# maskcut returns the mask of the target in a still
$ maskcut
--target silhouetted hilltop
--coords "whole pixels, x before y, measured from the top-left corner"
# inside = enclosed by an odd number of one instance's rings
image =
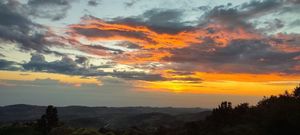
[[[114,128],[126,128],[130,126],[137,125],[142,125],[146,123],[150,124],[153,123],[163,123],[161,122],[171,123],[176,121],[180,122],[184,122],[192,120],[199,119],[203,118],[209,114],[208,109],[196,108],[189,108],[155,107],[97,107],[75,106],[68,106],[64,107],[57,107],[59,117],[61,121],[68,125],[76,127],[100,127],[104,126]],[[30,121],[34,120],[39,119],[41,115],[45,112],[46,106],[27,105],[23,104],[19,104],[15,105],[12,105],[0,107],[0,122],[3,123],[19,122]],[[195,114],[204,115],[199,117]]]

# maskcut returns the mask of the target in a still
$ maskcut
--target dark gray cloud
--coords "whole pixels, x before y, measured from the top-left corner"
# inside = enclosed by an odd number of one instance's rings
[[[165,58],[165,60],[188,65],[201,65],[201,70],[207,71],[209,70],[213,71],[226,72],[233,72],[256,73],[281,72],[286,73],[294,73],[299,71],[293,71],[293,67],[300,64],[296,57],[300,56],[300,52],[286,52],[278,50],[263,41],[257,40],[234,40],[225,47],[218,47],[212,42],[208,42],[198,45],[194,45],[184,48],[180,49],[176,49],[171,51],[173,55],[170,57]],[[199,66],[195,66],[193,70],[199,70]]]
[[[105,20],[105,22],[113,24],[125,24],[133,26],[145,26],[156,32],[161,33],[167,33],[174,34],[182,31],[189,30],[190,30],[194,27],[190,25],[190,22],[187,22],[183,21],[184,14],[184,10],[176,9],[162,9],[157,8],[146,11],[142,14],[137,16],[127,17],[126,18],[122,17],[113,18],[109,20]],[[143,33],[131,31],[106,30],[106,31],[90,28],[91,29],[84,28],[86,29],[80,28],[72,28],[75,30],[80,34],[85,35],[91,37],[110,37],[114,35],[118,35],[137,38],[145,40],[149,40]],[[82,18],[87,20],[91,19],[95,20],[104,21],[104,20],[91,16],[86,16]],[[96,24],[100,26],[101,28],[101,24]]]
[[[89,0],[88,3],[89,6],[98,6],[101,1],[102,0]]]
[[[25,63],[22,65],[25,70],[41,72],[45,72],[56,73],[71,75],[90,76],[100,76],[98,77],[105,76],[109,76],[126,79],[133,80],[142,80],[153,81],[164,80],[165,78],[158,74],[149,74],[144,72],[126,71],[121,71],[115,70],[112,72],[105,72],[102,70],[97,69],[100,68],[104,68],[100,65],[101,66],[95,66],[87,67],[77,63],[85,61],[87,60],[78,57],[75,61],[72,59],[68,57],[64,57],[60,60],[49,62],[46,61],[44,56],[39,54],[32,54],[31,60],[27,63]],[[104,67],[105,68],[110,68],[108,67]]]
[[[23,66],[25,70],[40,71],[52,72],[56,73],[71,74],[77,74],[83,69],[77,66],[77,63],[70,58],[68,57],[64,57],[60,60],[49,62],[46,61],[44,56],[39,54],[32,54],[31,60],[27,63],[23,64]]]
[[[271,37],[269,40],[273,42],[276,46],[273,46],[278,48],[280,49],[285,50],[286,50],[294,52],[295,51],[299,51],[300,49],[300,45],[299,47],[300,41],[300,34],[283,34],[281,33],[274,37]]]
[[[285,13],[292,14],[294,13],[296,15],[300,10],[300,5],[298,1],[288,0],[252,0],[237,6],[232,6],[231,4],[218,6],[214,7],[209,10],[205,10],[204,14],[199,20],[199,26],[205,25],[213,23],[221,24],[226,27],[231,29],[242,28],[250,32],[256,31],[263,32],[271,32],[279,29],[284,27],[284,24],[282,20],[280,20],[280,16]],[[277,16],[279,17],[274,19],[264,23],[263,29],[260,29],[261,23],[262,22],[256,23],[252,21],[262,17],[266,15],[272,15],[273,17]]]
[[[213,8],[205,7],[205,9],[200,8],[201,12],[205,12],[200,18],[198,22],[193,22],[193,26],[190,22],[184,21],[184,16],[187,11],[180,9],[167,9],[155,8],[147,11],[142,14],[137,16],[112,18],[110,21],[105,21],[108,23],[126,24],[136,26],[146,26],[151,29],[159,33],[168,33],[172,34],[184,31],[192,30],[196,28],[200,28],[209,24],[214,23],[221,24],[226,27],[233,29],[238,28],[242,28],[250,32],[257,31],[255,23],[249,21],[249,20],[261,17],[265,15],[270,14],[277,13],[285,8],[300,9],[296,1],[278,0],[253,0],[237,6],[232,6],[232,4],[223,5],[214,7]],[[106,32],[108,31],[102,31],[91,29],[83,29],[77,28],[76,30],[80,33],[92,37],[98,35],[102,37],[109,36],[116,34],[116,33],[122,35],[126,34],[131,35],[134,37],[145,38],[145,36],[134,33],[126,32],[122,33],[114,31]],[[266,27],[265,29],[261,29],[261,31],[274,31],[285,26],[280,19],[277,18],[273,20],[265,23]],[[98,19],[94,17],[91,19]],[[130,6],[131,2],[128,2]],[[92,18],[86,18],[87,20]]]
[[[74,1],[75,0],[29,0],[28,3],[28,5],[38,6],[43,5],[69,5],[69,3],[70,1]]]
[[[241,5],[233,7],[231,5],[221,6],[217,6],[206,12],[202,17],[202,23],[211,23],[211,22],[215,23],[219,23],[229,28],[238,28],[242,27],[246,29],[251,30],[253,29],[253,24],[249,22],[249,19],[257,18],[277,10],[283,4],[281,0],[264,0],[260,1],[252,0],[254,1],[247,2]]]
[[[20,68],[18,66],[19,64],[15,62],[2,59],[0,59],[0,70],[19,70]]]
[[[34,50],[38,52],[49,53],[53,53],[57,55],[64,55],[60,53],[49,49],[49,46],[55,45],[59,45],[64,44],[59,41],[47,40],[48,37],[55,38],[59,38],[55,34],[51,33],[47,27],[32,21],[31,17],[30,17],[28,5],[25,5],[13,0],[9,1],[3,0],[5,1],[0,1],[0,38],[2,42],[11,42],[15,43],[19,46],[22,51]],[[39,3],[34,3],[34,1],[28,1],[34,4],[41,4]],[[48,0],[44,2],[52,3]],[[63,5],[65,3],[60,3]],[[54,2],[55,4],[55,1],[51,1]]]
[[[77,57],[74,62],[74,60],[68,57],[64,57],[60,60],[49,62],[46,61],[44,56],[39,54],[32,54],[31,60],[27,63],[22,64],[24,70],[29,71],[44,72],[57,73],[70,75],[91,76],[97,77],[110,76],[118,78],[120,78],[128,80],[139,80],[152,81],[173,80],[178,80],[198,82],[202,80],[198,78],[189,77],[183,78],[165,78],[159,74],[145,73],[147,72],[139,71],[135,71],[117,70],[113,70],[113,72],[105,72],[100,69],[107,68],[111,68],[115,67],[110,64],[106,64],[98,66],[88,65],[90,66],[84,66],[84,62],[88,61],[86,59],[82,57]]]
[[[44,39],[44,32],[42,32],[44,28],[44,27],[40,25],[33,22],[25,16],[18,12],[12,4],[8,3],[0,2],[0,38],[1,38],[7,41],[19,43],[21,48],[26,50],[33,49],[39,51],[45,50],[46,49],[44,45],[46,42]]]
[[[138,80],[155,81],[159,81],[176,80],[192,82],[196,82],[198,83],[203,80],[202,79],[193,77],[181,77],[183,78],[170,77],[166,78],[162,76],[159,74],[151,74],[143,72],[134,72],[120,71],[116,71],[116,70],[110,75],[112,76],[125,79],[132,80]]]
[[[28,10],[30,15],[41,18],[50,19],[56,21],[54,20],[59,20],[65,18],[68,10],[71,8],[71,2],[77,1],[75,0],[29,0],[26,6],[28,6]]]
[[[206,12],[200,18],[197,25],[191,25],[190,22],[183,21],[185,10],[177,9],[163,9],[157,8],[149,10],[140,15],[136,16],[128,17],[125,18],[121,17],[115,18],[109,23],[120,23],[132,25],[136,25],[147,26],[151,29],[157,32],[162,33],[177,33],[182,31],[191,30],[196,27],[204,26],[208,24],[215,23],[221,24],[229,28],[238,28],[242,27],[250,31],[254,31],[255,27],[253,23],[249,21],[249,20],[261,17],[265,15],[270,14],[276,13],[282,10],[288,10],[284,8],[299,9],[298,1],[276,0],[251,0],[253,1],[246,2],[240,5],[236,6],[232,6],[232,4],[217,6],[212,8],[208,7],[200,7],[201,12]],[[269,30],[274,30],[283,27],[283,23],[279,19],[275,19],[274,22],[270,22],[266,24],[269,29],[264,29],[264,31]],[[127,2],[130,6],[132,2]]]
[[[127,7],[131,7],[140,1],[141,0],[129,0],[131,1],[124,2],[124,5]]]
[[[106,47],[99,45],[88,45],[85,47],[89,48],[99,50],[109,51],[114,53],[115,54],[119,54],[125,52],[123,50],[111,48]]]
[[[263,15],[267,13],[269,13],[278,8],[285,3],[281,0],[264,0],[260,1],[252,0],[251,2],[245,3],[241,5],[240,10],[246,10],[239,12],[243,15],[245,15],[249,17],[259,16]]]
[[[127,41],[124,41],[119,43],[116,45],[120,46],[130,49],[140,49],[141,47],[137,44]]]
[[[274,31],[284,27],[284,22],[278,19],[274,19],[274,20],[264,22],[264,24],[267,26],[265,28],[261,28],[260,30],[267,31]]]
[[[300,55],[299,51],[286,52],[285,49],[297,48],[299,36],[295,35],[290,35],[284,34],[278,37],[265,38],[261,40],[250,39],[246,40],[231,40],[229,44],[224,47],[219,47],[213,39],[202,37],[205,41],[203,44],[195,45],[191,45],[185,48],[171,50],[172,56],[164,58],[164,60],[177,63],[172,68],[177,70],[194,71],[232,72],[253,73],[267,73],[271,72],[290,73],[296,73],[300,72],[293,68],[299,65],[298,58]],[[222,24],[222,26],[232,29],[238,28],[242,28],[248,32],[258,32],[255,25],[251,22],[249,20],[261,17],[268,14],[279,13],[279,11],[288,7],[294,9],[299,8],[298,1],[272,0],[266,0],[258,1],[252,0],[254,1],[247,2],[241,5],[233,7],[231,4],[214,7],[210,10],[206,9],[204,14],[201,19],[199,26],[205,26],[212,23]],[[258,29],[261,31],[274,31],[285,26],[282,20],[276,19],[264,22],[265,28]],[[218,32],[211,28],[207,28],[208,33],[213,33]],[[268,43],[273,40],[278,46],[272,46]]]
[[[152,30],[159,33],[174,33],[193,28],[190,26],[188,26],[186,22],[182,22],[183,12],[184,11],[172,9],[167,10],[165,9],[153,9],[147,11],[141,15],[133,17],[124,18],[118,17],[120,18],[114,18],[110,21],[106,21],[107,23],[116,24],[125,24],[133,26],[146,26]],[[147,41],[150,43],[154,43],[154,41],[148,38],[143,32],[133,31],[111,30],[102,30],[94,28],[86,28],[75,27],[71,28],[77,33],[88,37],[112,37],[117,35],[120,36],[131,38],[141,39],[142,40]],[[102,21],[104,21],[100,19],[92,16],[87,16],[82,19],[92,19]],[[95,24],[101,27],[103,26],[100,24]]]
[[[88,62],[88,58],[83,56],[76,56],[75,62],[79,64],[84,64]]]
[[[198,7],[192,10],[196,10],[207,11],[210,9],[210,6],[202,6]]]
[[[121,18],[117,18],[113,19],[112,23],[121,23],[133,25],[138,25],[147,26],[151,29],[157,32],[162,33],[175,33],[192,28],[187,22],[182,21],[183,14],[184,12],[183,10],[175,9],[152,9],[145,12],[141,15],[135,17]]]
[[[111,76],[115,77],[122,78],[130,80],[139,80],[154,81],[158,81],[165,80],[167,79],[163,77],[159,74],[150,74],[143,72],[138,72],[118,71],[116,70],[110,74]]]

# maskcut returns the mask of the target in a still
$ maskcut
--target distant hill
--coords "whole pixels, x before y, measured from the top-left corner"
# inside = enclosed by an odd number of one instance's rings
[[[68,106],[64,107],[57,107],[59,117],[61,121],[70,126],[77,127],[92,127],[97,128],[102,127],[118,129],[126,128],[134,126],[139,126],[148,127],[164,125],[172,125],[172,123],[186,122],[204,119],[211,112],[207,109],[197,108],[178,108],[166,107],[162,108],[156,107],[97,107],[75,106]],[[17,105],[13,105],[0,107],[0,123],[9,123],[21,121],[32,121],[40,118],[43,113],[45,112],[46,106],[39,106],[19,104]]]

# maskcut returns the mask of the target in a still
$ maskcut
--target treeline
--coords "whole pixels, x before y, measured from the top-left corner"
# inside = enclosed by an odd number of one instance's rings
[[[299,128],[300,124],[300,87],[296,87],[292,93],[286,93],[276,96],[266,97],[259,101],[257,105],[251,107],[248,103],[243,103],[233,107],[230,102],[222,102],[217,108],[213,109],[211,114],[204,120],[185,123],[176,123],[171,126],[169,125],[159,125],[156,127],[134,127],[122,130],[118,130],[103,128],[96,129],[80,128],[76,128],[68,127],[59,121],[56,108],[49,105],[45,113],[40,119],[35,122],[24,123],[20,123],[2,127],[0,129],[0,135],[75,135],[293,135],[300,134]]]
[[[163,129],[166,131],[157,134],[168,135],[293,135],[300,134],[299,128],[300,126],[300,87],[296,87],[292,93],[284,92],[286,93],[276,96],[266,97],[260,101],[258,103],[256,106],[250,106],[245,102],[233,108],[230,102],[222,102],[218,107],[213,110],[211,115],[206,118],[205,120],[188,123],[186,123],[183,127],[174,129]]]

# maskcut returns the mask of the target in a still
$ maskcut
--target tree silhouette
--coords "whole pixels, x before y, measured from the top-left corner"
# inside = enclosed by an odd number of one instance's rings
[[[213,115],[217,116],[220,115],[228,114],[232,113],[232,109],[233,110],[231,102],[229,102],[225,101],[221,103],[218,107],[218,108],[213,109],[212,114]]]
[[[298,86],[294,89],[294,93],[293,93],[295,97],[300,97],[300,85]]]
[[[250,109],[250,108],[248,103],[243,103],[238,105],[234,108],[234,112],[240,114],[247,113]]]
[[[52,129],[58,126],[59,125],[59,121],[57,113],[57,109],[54,106],[50,105],[49,105],[46,110],[46,113],[43,115],[41,117],[38,121],[38,126],[41,131],[45,134],[48,134],[51,130]]]
[[[47,123],[50,128],[55,127],[59,126],[58,125],[58,121],[59,121],[57,113],[57,109],[54,107],[50,105],[50,106],[47,107],[46,112],[46,118],[48,123]]]
[[[232,103],[230,102],[224,101],[226,102],[223,102],[219,105],[217,109],[213,110],[216,112],[224,112],[224,113],[232,111]]]

